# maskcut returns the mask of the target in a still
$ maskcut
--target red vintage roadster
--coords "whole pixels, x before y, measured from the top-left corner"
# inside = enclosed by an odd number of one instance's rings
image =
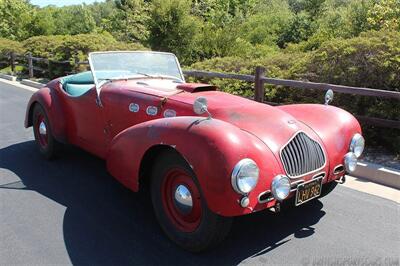
[[[119,52],[92,52],[89,57],[91,71],[55,79],[34,94],[27,107],[25,127],[33,126],[34,135],[40,151],[47,159],[53,158],[61,143],[73,144],[105,160],[109,171],[117,180],[133,191],[138,191],[141,185],[149,183],[155,215],[166,235],[177,244],[190,251],[201,251],[220,242],[229,233],[232,217],[267,209],[278,211],[281,203],[292,201],[296,206],[329,193],[344,179],[344,175],[355,170],[357,159],[363,151],[364,141],[358,121],[346,111],[326,104],[298,104],[275,107],[218,91],[214,85],[186,83],[177,59],[173,54],[154,52]],[[332,96],[330,91],[325,98],[328,103]]]

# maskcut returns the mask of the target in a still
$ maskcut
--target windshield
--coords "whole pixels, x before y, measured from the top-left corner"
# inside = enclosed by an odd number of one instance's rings
[[[130,79],[144,77],[169,78],[184,81],[178,61],[174,54],[148,51],[142,52],[124,52],[97,52],[89,54],[89,62],[93,76],[97,85],[110,80],[126,79]]]

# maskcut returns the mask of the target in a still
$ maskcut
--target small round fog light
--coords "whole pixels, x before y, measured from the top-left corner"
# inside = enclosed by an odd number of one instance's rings
[[[357,166],[357,157],[354,153],[350,152],[346,154],[344,158],[344,163],[347,171],[350,172],[354,172]]]
[[[272,182],[271,189],[273,195],[275,199],[280,200],[280,201],[283,200],[289,195],[290,191],[290,182],[289,178],[283,175],[279,175],[275,177],[274,178]]]

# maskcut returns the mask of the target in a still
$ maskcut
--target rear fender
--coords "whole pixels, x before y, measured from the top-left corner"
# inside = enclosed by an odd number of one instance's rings
[[[330,172],[329,179],[336,179],[338,176],[333,175],[333,169],[340,164],[343,164],[344,155],[348,152],[351,140],[354,134],[358,133],[362,133],[360,125],[356,118],[351,114],[344,110],[333,106],[316,104],[295,104],[293,105],[285,105],[277,107],[290,114],[313,130],[320,138],[323,142],[328,155],[330,166]]]
[[[128,128],[115,137],[111,144],[107,159],[107,168],[112,175],[129,188],[135,191],[139,190],[139,171],[142,159],[148,150],[157,145],[167,145],[173,148],[182,155],[196,174],[203,194],[209,208],[216,213],[225,216],[234,216],[252,212],[274,204],[274,201],[262,205],[258,203],[258,195],[269,188],[271,178],[281,171],[272,153],[260,140],[230,124],[217,119],[208,119],[196,117],[176,117],[153,120]],[[237,162],[244,158],[251,158],[259,165],[261,174],[257,187],[249,195],[251,204],[246,208],[240,207],[239,202],[242,196],[234,191],[231,184],[231,173]]]
[[[67,142],[66,129],[65,114],[59,92],[55,89],[48,87],[43,87],[32,95],[30,99],[26,110],[25,121],[24,125],[27,128],[33,125],[33,111],[35,104],[40,104],[44,109],[49,120],[51,128],[52,133],[56,140],[63,143]]]

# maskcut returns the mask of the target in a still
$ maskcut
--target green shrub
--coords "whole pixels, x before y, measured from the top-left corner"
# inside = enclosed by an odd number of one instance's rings
[[[24,49],[20,42],[15,41],[3,38],[0,38],[0,55],[5,55],[11,53],[9,52],[14,52],[19,54],[24,53]]]
[[[46,74],[46,77],[51,78],[63,75],[67,72],[72,72],[75,58],[78,58],[80,61],[87,60],[88,53],[95,51],[120,50],[146,50],[146,48],[140,44],[134,43],[124,43],[116,41],[109,33],[97,34],[90,34],[66,35],[40,36],[32,37],[24,41],[23,45],[27,52],[31,52],[33,56],[38,57],[47,58],[53,61],[62,61],[69,60],[71,65],[62,64],[58,64],[52,61],[50,66],[38,64],[43,67],[49,67],[50,72]]]
[[[24,49],[20,43],[20,42],[15,41],[3,38],[0,38],[0,70],[1,68],[3,73],[11,73],[11,69],[9,57],[10,53],[13,52],[17,54],[21,54],[24,53]],[[19,66],[18,70],[22,69]]]
[[[80,60],[86,60],[89,52],[97,51],[116,50],[145,50],[146,48],[140,44],[134,43],[124,43],[116,41],[110,34],[106,33],[98,34],[92,33],[90,34],[66,35],[40,36],[32,37],[24,41],[23,44],[26,50],[35,56],[48,58],[54,60],[73,60],[74,56],[78,56]]]
[[[249,60],[238,57],[217,58],[193,64],[189,69],[194,69],[221,72],[231,72],[247,74],[254,74],[255,67],[259,65],[267,68],[267,76],[280,78],[293,79],[361,87],[368,87],[378,89],[400,91],[400,33],[383,31],[379,32],[373,32],[362,33],[359,37],[348,39],[336,39],[323,43],[321,47],[312,52],[297,52],[290,50],[268,55],[262,58]],[[400,105],[398,100],[383,99],[375,97],[367,97],[336,93],[333,104],[343,108],[357,115],[397,120],[400,118]],[[324,92],[283,87],[268,86],[266,88],[266,101],[282,103],[297,103],[301,102],[322,103]],[[384,145],[400,154],[400,131],[393,129],[376,128],[366,125],[362,125],[369,143]],[[203,81],[208,81],[219,86],[222,90],[236,94],[247,96],[253,96],[253,84],[231,80],[212,79]]]
[[[308,80],[322,82],[387,90],[400,91],[400,32],[393,32],[382,31],[380,32],[369,32],[363,33],[358,37],[346,40],[336,39],[325,43],[317,50],[313,53],[305,67],[307,70],[306,76]],[[337,94],[334,103],[353,113],[360,115],[374,117],[396,120],[400,119],[400,104],[398,100],[381,99],[376,97],[351,96],[342,94]],[[379,144],[383,143],[390,147],[400,154],[400,130],[376,128],[368,126],[364,128],[370,141]]]

